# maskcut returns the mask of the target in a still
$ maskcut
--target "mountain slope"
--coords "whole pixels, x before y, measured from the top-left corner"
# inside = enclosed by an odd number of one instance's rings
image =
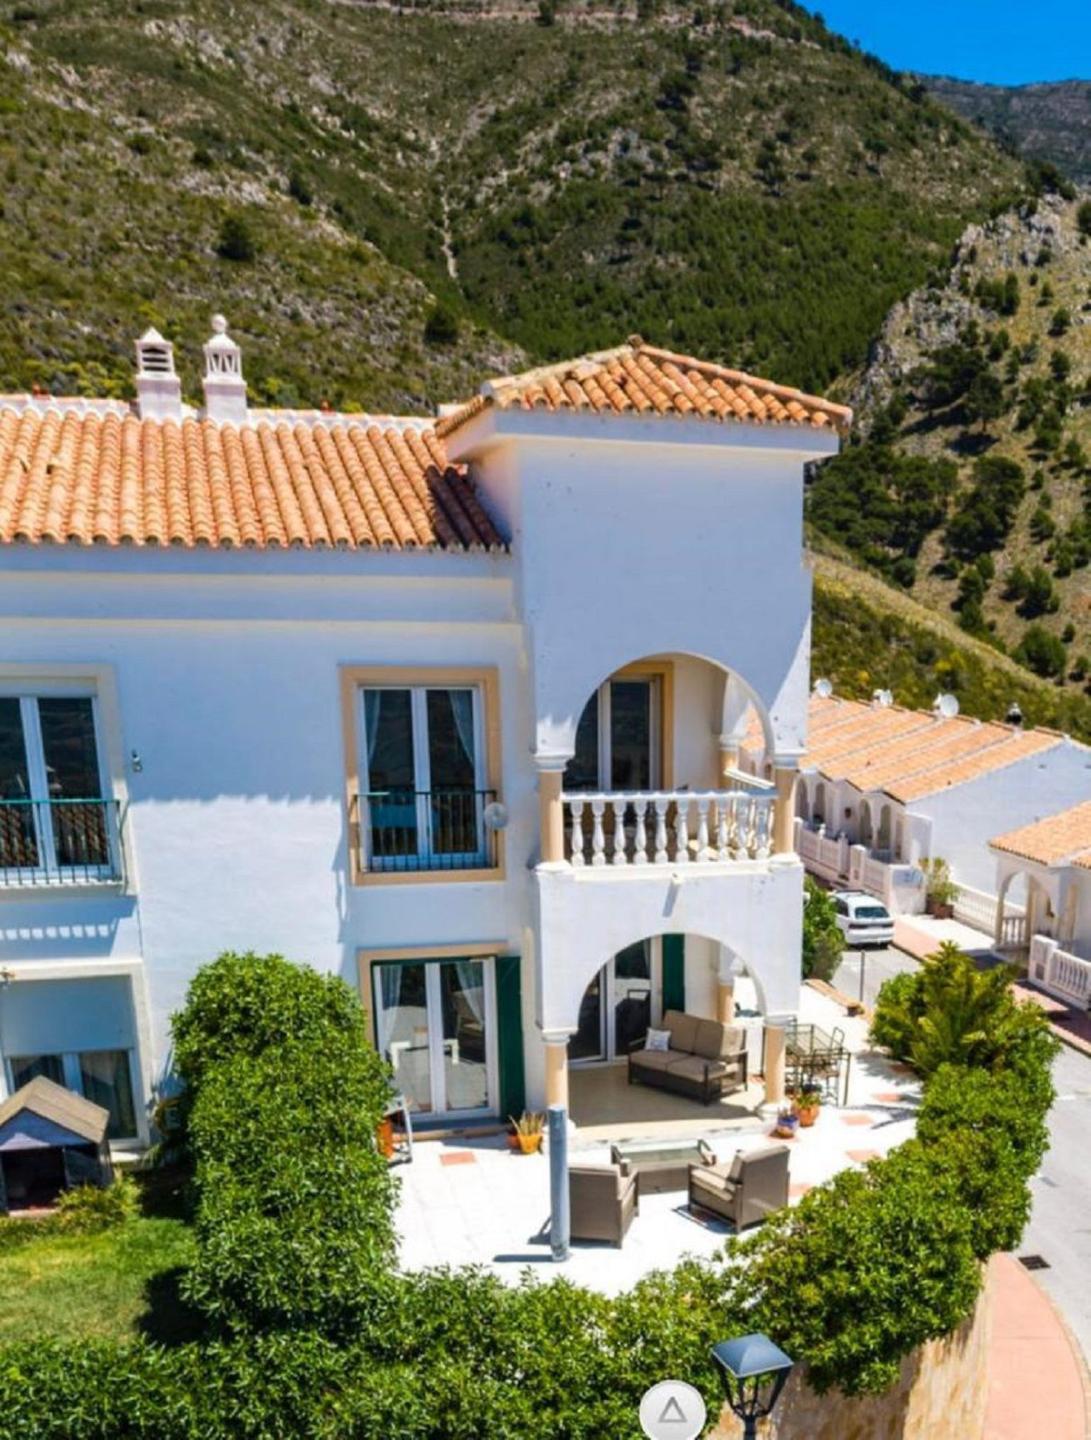
[[[0,223],[0,387],[126,388],[131,335],[150,319],[192,349],[204,337],[209,309],[224,308],[243,344],[258,398],[398,408],[452,397],[484,373],[616,342],[630,332],[818,389],[861,360],[889,305],[931,273],[968,219],[982,217],[1021,184],[1020,168],[979,133],[787,2],[739,0],[702,13],[686,8],[520,5],[485,11],[421,4],[410,10],[312,0],[136,0],[20,0],[0,32],[0,160],[6,179]],[[227,218],[239,220],[256,258],[223,234]],[[445,308],[424,336],[436,296]]]
[[[983,719],[1004,719],[1012,703],[1018,704],[1027,723],[1055,728],[1091,742],[1091,699],[1073,688],[1063,689],[1034,675],[987,644],[964,633],[947,618],[842,559],[823,552],[828,543],[816,536],[817,549],[810,552],[814,578],[812,676],[830,678],[838,695],[868,700],[876,689],[890,689],[899,705],[928,709],[939,692],[955,693],[964,713]]]
[[[1062,683],[1085,686],[1091,666],[1091,204],[1054,195],[965,232],[946,283],[916,292],[891,310],[853,395],[860,410],[854,445],[821,471],[808,496],[811,523],[935,609]]]
[[[922,82],[931,94],[967,119],[979,124],[1026,159],[1050,162],[1079,183],[1091,185],[1091,80],[1078,80],[1007,87],[963,81],[947,77],[921,77]],[[1091,61],[1084,55],[1073,57],[1085,66]]]

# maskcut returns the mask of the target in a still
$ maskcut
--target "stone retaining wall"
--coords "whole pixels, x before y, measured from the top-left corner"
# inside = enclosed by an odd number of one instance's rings
[[[802,1373],[793,1372],[772,1421],[761,1429],[762,1440],[983,1440],[988,1390],[987,1368],[994,1267],[990,1265],[975,1312],[956,1333],[942,1340],[930,1342],[903,1360],[898,1381],[882,1395],[849,1398],[835,1390],[821,1397],[811,1389]],[[709,1440],[738,1440],[743,1431],[738,1421],[726,1411]]]

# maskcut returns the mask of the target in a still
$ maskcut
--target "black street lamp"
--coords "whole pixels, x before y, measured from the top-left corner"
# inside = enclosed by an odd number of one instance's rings
[[[722,1382],[729,1408],[744,1423],[744,1440],[757,1440],[757,1421],[771,1414],[795,1362],[764,1334],[756,1333],[716,1344],[711,1350],[712,1357],[720,1369]]]

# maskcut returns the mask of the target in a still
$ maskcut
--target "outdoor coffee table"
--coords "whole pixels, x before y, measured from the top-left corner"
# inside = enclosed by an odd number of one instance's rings
[[[652,1140],[625,1140],[611,1144],[611,1164],[628,1167],[628,1172],[637,1174],[639,1194],[645,1194],[687,1189],[690,1165],[709,1165],[717,1163],[715,1154],[704,1140],[682,1140],[656,1139]]]

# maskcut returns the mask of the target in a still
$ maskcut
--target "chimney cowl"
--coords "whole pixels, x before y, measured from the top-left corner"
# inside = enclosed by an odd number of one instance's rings
[[[205,403],[204,412],[206,418],[218,422],[245,424],[248,417],[247,388],[242,372],[241,349],[227,332],[227,322],[222,314],[212,316],[212,335],[203,348],[205,367],[203,385]]]
[[[152,326],[135,342],[137,407],[140,419],[173,420],[180,421],[182,416],[181,382],[175,371],[173,345]]]

